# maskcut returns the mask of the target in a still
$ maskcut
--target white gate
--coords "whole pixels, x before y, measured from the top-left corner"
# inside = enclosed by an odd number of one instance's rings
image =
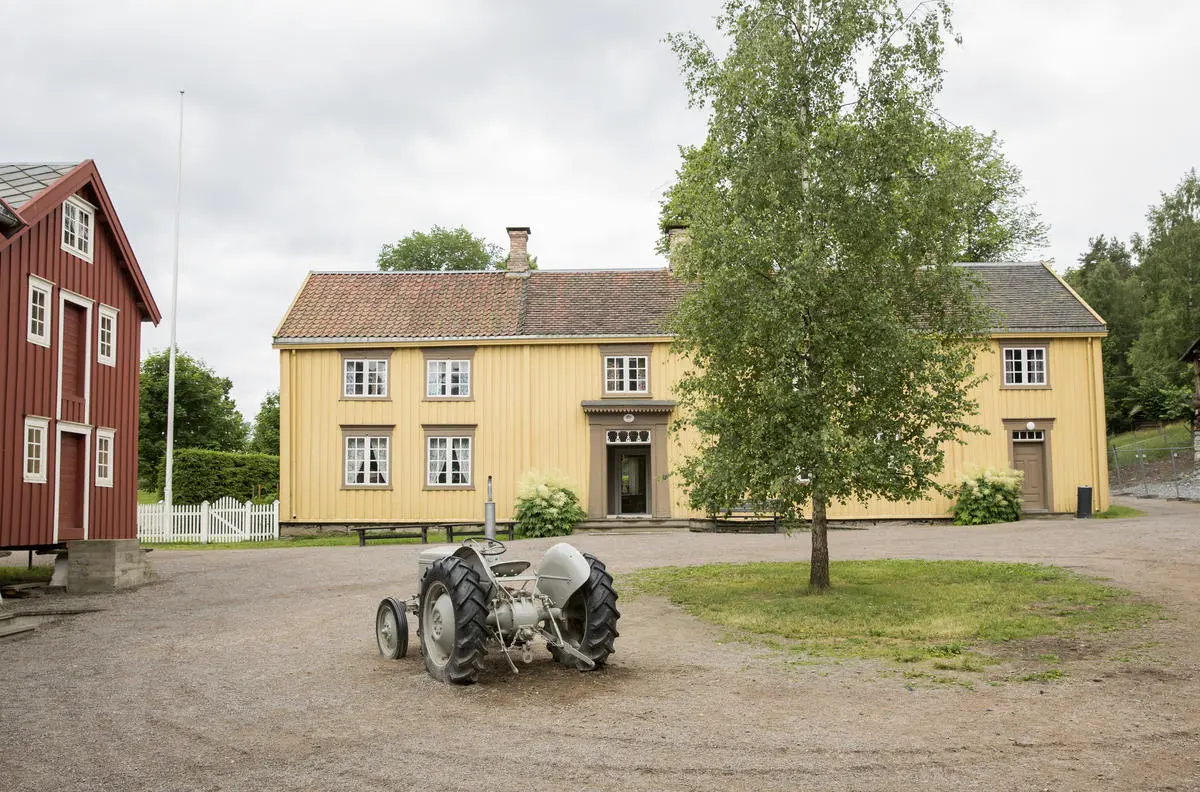
[[[174,505],[169,515],[166,503],[138,504],[138,539],[143,542],[160,543],[186,542],[199,543],[257,541],[275,539],[279,537],[278,501],[268,504],[256,505],[249,501],[242,503],[231,497],[224,497],[212,504],[206,501],[198,505]]]

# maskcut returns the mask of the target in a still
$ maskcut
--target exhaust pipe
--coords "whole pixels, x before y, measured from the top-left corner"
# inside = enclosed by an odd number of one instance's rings
[[[493,498],[493,493],[492,476],[489,475],[487,481],[487,500],[484,507],[485,508],[484,527],[485,537],[490,540],[495,540],[496,536],[496,528],[495,505]]]

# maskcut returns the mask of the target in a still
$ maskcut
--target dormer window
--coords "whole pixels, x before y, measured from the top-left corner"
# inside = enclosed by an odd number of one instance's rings
[[[93,235],[95,208],[77,197],[73,196],[64,202],[62,216],[62,249],[91,263],[93,259]]]

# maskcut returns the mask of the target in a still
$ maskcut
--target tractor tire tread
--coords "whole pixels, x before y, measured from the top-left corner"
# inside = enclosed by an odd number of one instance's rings
[[[454,606],[455,620],[455,636],[454,649],[445,665],[439,669],[431,662],[422,642],[422,651],[427,669],[431,676],[443,682],[465,685],[474,683],[483,668],[487,642],[487,606],[482,584],[475,570],[460,558],[450,556],[439,560],[431,566],[422,583],[421,610],[423,615],[426,590],[434,582],[441,581],[446,587]]]
[[[591,659],[594,665],[591,670],[573,657],[550,646],[551,654],[557,662],[581,671],[594,670],[603,666],[614,651],[614,643],[619,634],[616,624],[621,614],[616,606],[618,595],[613,585],[613,579],[602,562],[591,554],[583,553],[590,566],[589,580],[571,597],[582,597],[587,615],[587,628],[577,648],[583,654]]]

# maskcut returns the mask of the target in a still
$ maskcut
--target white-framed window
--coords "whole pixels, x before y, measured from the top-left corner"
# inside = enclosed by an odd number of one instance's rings
[[[1045,385],[1047,381],[1046,376],[1046,347],[1005,347],[1003,351],[1004,359],[1004,385]]]
[[[1012,433],[1012,439],[1016,442],[1044,442],[1044,430],[1014,430]]]
[[[388,361],[384,359],[345,358],[344,362],[344,388],[343,395],[348,398],[359,397],[367,397],[386,398],[388,394]]]
[[[387,486],[390,482],[390,438],[386,436],[354,435],[346,435],[344,439],[344,482],[347,487],[360,486]]]
[[[454,397],[469,398],[471,394],[470,388],[471,360],[427,360],[427,397]]]
[[[29,289],[27,305],[27,341],[46,347],[50,346],[50,334],[52,310],[52,297],[53,284],[30,274],[29,279]]]
[[[99,487],[113,487],[113,475],[115,444],[115,430],[111,429],[97,428],[96,433],[96,457],[95,484]]]
[[[97,359],[100,364],[111,366],[116,366],[117,324],[118,310],[109,306],[101,305],[99,309]]]
[[[31,483],[47,483],[47,452],[49,425],[49,419],[37,417],[26,417],[24,423],[23,462],[23,481]]]
[[[93,261],[93,234],[95,209],[91,205],[73,195],[63,203],[62,242],[62,249],[89,262]]]
[[[471,471],[472,438],[465,436],[432,436],[427,438],[427,485],[431,487],[442,486],[471,486]]]
[[[648,358],[644,356],[605,356],[605,393],[648,393]]]

